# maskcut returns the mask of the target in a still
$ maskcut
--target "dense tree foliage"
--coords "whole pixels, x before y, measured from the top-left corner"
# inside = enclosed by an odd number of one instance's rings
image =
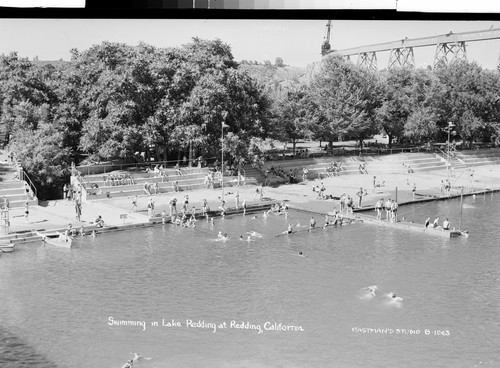
[[[448,122],[455,123],[453,138],[468,144],[479,141],[500,143],[500,77],[497,72],[484,70],[474,62],[460,61],[434,69],[397,68],[374,73],[345,61],[340,56],[332,54],[322,60],[320,71],[309,81],[296,79],[283,81],[273,78],[253,78],[235,62],[229,45],[219,40],[202,40],[195,37],[190,44],[171,48],[158,48],[142,43],[136,46],[105,42],[82,51],[72,50],[72,60],[66,63],[42,64],[18,57],[16,53],[0,57],[0,126],[9,141],[9,146],[38,187],[42,197],[51,197],[50,190],[68,176],[71,162],[80,163],[86,156],[90,161],[125,160],[177,160],[184,156],[219,157],[223,145],[225,158],[238,167],[247,164],[260,165],[263,158],[263,140],[270,138],[295,146],[300,139],[311,138],[331,143],[337,140],[356,139],[361,147],[364,140],[379,132],[385,132],[389,137],[389,147],[394,140],[413,144],[446,141]],[[266,73],[285,64],[278,57],[274,65],[267,61]]]
[[[14,54],[2,58],[0,72],[2,109],[0,119],[5,131],[11,136],[10,146],[27,171],[34,175],[34,181],[41,186],[50,185],[49,177],[64,177],[72,160],[78,164],[81,158],[87,156],[92,162],[117,159],[134,160],[143,151],[147,159],[176,159],[182,154],[214,156],[220,153],[222,123],[226,124],[231,139],[239,144],[226,144],[226,157],[240,164],[261,162],[262,152],[260,139],[265,137],[269,129],[268,118],[269,101],[255,81],[237,68],[229,46],[219,40],[207,41],[195,38],[192,43],[177,48],[159,49],[142,43],[137,46],[106,42],[84,51],[72,50],[72,58],[69,69],[58,70],[53,67],[40,67]],[[30,139],[43,145],[59,147],[60,157],[57,162],[35,150],[26,150]],[[41,158],[49,166],[42,168],[38,162]],[[53,130],[49,135],[46,126]]]

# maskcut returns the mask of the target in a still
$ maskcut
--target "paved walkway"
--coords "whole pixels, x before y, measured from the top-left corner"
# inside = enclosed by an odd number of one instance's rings
[[[276,188],[264,187],[264,197],[262,201],[256,198],[255,186],[231,187],[225,189],[225,198],[227,207],[234,207],[236,202],[236,193],[239,193],[240,204],[245,199],[248,205],[270,201],[278,201],[313,211],[325,213],[339,208],[339,200],[316,200],[316,193],[311,189],[315,185],[325,184],[327,194],[338,198],[344,193],[356,199],[355,193],[362,187],[367,189],[368,195],[363,199],[362,206],[371,209],[379,198],[396,198],[396,187],[398,204],[413,202],[412,194],[413,182],[417,189],[416,201],[440,197],[440,182],[446,178],[446,171],[436,171],[427,173],[401,174],[389,174],[383,177],[377,177],[377,181],[385,181],[385,185],[373,191],[373,175],[348,175],[291,185],[282,185]],[[76,221],[74,203],[66,200],[54,200],[31,208],[28,220],[24,217],[24,208],[11,209],[9,233],[31,230],[65,229],[70,222],[74,227],[91,225],[98,215],[102,216],[106,225],[123,225],[149,222],[147,211],[148,196],[139,196],[137,212],[129,212],[133,197],[111,198],[83,203],[81,221]],[[454,188],[462,186],[468,188],[471,184],[476,192],[486,189],[500,189],[500,167],[496,165],[476,167],[471,181],[469,169],[456,171],[450,180]],[[206,198],[212,211],[218,208],[221,189],[188,191],[177,193],[178,209],[186,193],[189,197],[190,207],[194,206],[200,211],[202,199]],[[157,215],[164,210],[168,213],[168,203],[173,196],[171,194],[153,195]],[[451,194],[460,194],[459,189],[455,189]],[[127,215],[126,219],[122,218],[123,213]]]

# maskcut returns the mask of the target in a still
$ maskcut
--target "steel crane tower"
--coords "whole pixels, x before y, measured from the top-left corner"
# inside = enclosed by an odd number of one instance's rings
[[[326,34],[321,47],[321,52],[322,56],[324,56],[330,52],[331,47],[330,42],[331,24],[331,20],[328,20],[328,22],[326,26],[327,27]]]

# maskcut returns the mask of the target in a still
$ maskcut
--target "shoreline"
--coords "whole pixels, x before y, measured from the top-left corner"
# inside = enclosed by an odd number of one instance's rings
[[[339,208],[339,201],[335,199],[315,199],[317,194],[313,192],[312,187],[323,183],[327,194],[337,198],[342,194],[351,195],[357,201],[355,194],[362,187],[366,192],[360,209],[355,206],[354,213],[372,211],[375,203],[378,199],[396,198],[400,206],[433,201],[459,198],[461,187],[468,188],[463,195],[467,196],[491,193],[500,191],[500,175],[500,164],[474,167],[474,180],[463,173],[472,171],[469,169],[457,170],[451,178],[452,190],[449,197],[441,194],[440,181],[446,179],[446,171],[423,172],[408,174],[387,174],[382,177],[386,184],[382,187],[373,188],[371,175],[361,174],[340,176],[310,180],[304,183],[292,184],[282,184],[277,187],[265,187],[262,200],[256,199],[255,186],[226,187],[224,194],[228,216],[243,212],[234,209],[238,192],[240,207],[244,199],[247,203],[247,212],[266,209],[275,203],[283,203],[316,213],[326,214]],[[9,233],[0,235],[0,242],[14,242],[28,232],[65,230],[70,222],[77,231],[82,225],[87,232],[97,228],[93,221],[99,214],[103,217],[106,227],[100,228],[98,232],[117,231],[149,226],[162,222],[161,217],[148,217],[146,207],[149,196],[138,196],[138,209],[134,212],[129,211],[132,197],[113,198],[83,202],[81,221],[76,221],[73,202],[65,200],[48,201],[45,206],[31,207],[28,221],[26,221],[23,209],[14,208],[10,210],[10,224]],[[176,194],[180,201],[185,194],[189,196],[190,207],[195,205],[198,216],[201,210],[201,201],[206,198],[211,209],[218,208],[222,192],[218,190],[201,189],[201,190],[181,192]],[[158,214],[164,210],[168,213],[168,203],[174,195],[170,194],[152,195]],[[411,194],[414,182],[417,188],[415,200]],[[216,214],[219,210],[211,212]]]

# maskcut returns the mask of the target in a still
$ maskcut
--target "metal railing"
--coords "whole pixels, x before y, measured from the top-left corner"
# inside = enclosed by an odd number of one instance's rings
[[[18,165],[19,175],[19,179],[22,181],[24,181],[29,184],[28,185],[30,189],[33,194],[33,198],[31,199],[36,199],[38,198],[37,194],[37,190],[31,179],[30,179],[28,175],[22,167]]]

